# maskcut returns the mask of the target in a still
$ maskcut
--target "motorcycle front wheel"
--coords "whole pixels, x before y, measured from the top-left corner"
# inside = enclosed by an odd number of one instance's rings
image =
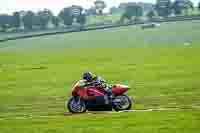
[[[124,95],[120,96],[118,96],[114,98],[113,103],[113,108],[115,111],[119,111],[130,110],[132,107],[132,101],[128,96]]]
[[[71,97],[68,102],[67,105],[69,112],[74,113],[83,113],[87,111],[85,110],[87,110],[85,101],[84,101],[79,97]]]

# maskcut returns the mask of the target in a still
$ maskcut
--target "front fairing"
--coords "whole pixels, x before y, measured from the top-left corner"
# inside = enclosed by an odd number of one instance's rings
[[[117,96],[119,95],[123,95],[125,93],[129,90],[129,86],[120,84],[117,84],[113,86],[112,89],[112,93]]]
[[[86,94],[85,88],[84,90],[81,86],[84,81],[82,80],[78,81],[72,88],[72,96],[82,96]]]

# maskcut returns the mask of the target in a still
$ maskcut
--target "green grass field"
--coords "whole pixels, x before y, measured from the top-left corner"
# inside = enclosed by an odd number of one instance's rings
[[[74,132],[78,133],[97,132],[95,133],[106,132],[122,132],[127,133],[131,132],[144,133],[162,133],[181,132],[186,133],[190,132],[195,133],[199,133],[200,125],[200,81],[200,63],[199,59],[200,55],[200,36],[200,21],[192,21],[190,22],[182,22],[161,24],[161,28],[142,30],[137,26],[128,27],[114,29],[85,32],[33,38],[0,43],[0,132],[5,133],[9,133],[13,132],[20,133],[47,133]],[[127,94],[135,98],[135,109],[150,109],[169,108],[168,111],[139,112],[104,114],[86,114],[71,116],[64,116],[65,108],[65,101],[70,97],[71,88],[75,82],[81,78],[81,74],[85,71],[91,71],[103,77],[112,84],[117,83],[128,83],[132,88]]]

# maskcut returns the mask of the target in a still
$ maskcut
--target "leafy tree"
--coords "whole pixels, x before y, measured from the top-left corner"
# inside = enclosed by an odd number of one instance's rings
[[[176,0],[177,1],[174,1],[173,5],[173,9],[175,14],[178,15],[182,14],[182,9],[183,11],[181,4],[180,6],[180,2]]]
[[[19,28],[21,23],[20,13],[18,12],[14,12],[12,18],[12,26],[16,27],[14,28]]]
[[[86,10],[86,15],[95,15],[96,13],[96,9],[93,7],[90,8]]]
[[[184,11],[186,15],[188,14],[188,10],[191,9],[193,9],[193,3],[189,0],[178,0],[174,1],[173,5],[174,13],[177,15],[179,15],[183,13]]]
[[[2,32],[6,32],[9,27],[11,27],[12,21],[12,16],[5,14],[1,14],[0,17],[0,24],[1,30]]]
[[[71,8],[67,7],[69,8],[65,8],[62,10],[61,11],[58,16],[62,19],[65,25],[68,26],[72,25],[73,21],[73,16],[71,12]]]
[[[188,12],[191,8],[193,10],[194,9],[194,5],[192,1],[188,0],[184,0],[184,10],[183,10],[185,15],[188,15]]]
[[[128,15],[127,13],[123,13],[120,19],[120,22],[124,22],[126,20],[131,21],[132,17],[133,16]]]
[[[136,4],[131,4],[133,5],[127,5],[125,9],[125,11],[121,18],[122,19],[126,19],[131,20],[133,16],[135,16],[135,20],[136,20],[143,15],[143,11],[142,7]]]
[[[41,25],[40,16],[39,17],[36,13],[36,15],[34,15],[32,19],[32,23],[35,29],[36,27],[42,29],[43,29]]]
[[[199,12],[200,10],[200,2],[199,0],[198,6]]]
[[[82,13],[83,9],[83,8],[79,6],[73,5],[73,6],[66,8],[65,8],[59,13],[59,17],[63,20],[65,25],[68,26],[72,25],[74,18],[76,18],[76,21],[81,24],[85,24],[86,20],[86,15]]]
[[[166,17],[168,17],[172,12],[172,4],[170,0],[157,0],[156,7],[155,7],[157,12],[159,16]]]
[[[70,7],[69,7],[71,11],[72,16],[76,18],[77,17],[81,15],[83,10],[83,8],[81,6],[73,5]]]
[[[58,27],[59,25],[60,20],[59,19],[57,16],[53,16],[51,20],[53,25],[55,26],[53,27]]]
[[[96,0],[94,3],[97,15],[98,14],[99,15],[103,15],[103,11],[106,7],[106,3],[102,0]]]
[[[34,22],[33,24],[34,20],[33,22],[35,14],[31,11],[26,11],[28,12],[25,12],[24,16],[22,18],[23,23],[25,28],[30,30],[31,28],[32,30],[33,26]]]
[[[86,15],[84,14],[82,14],[77,17],[77,22],[83,25],[84,24],[86,23]]]
[[[39,18],[41,28],[44,29],[46,28],[50,20],[53,16],[53,13],[49,10],[47,9],[42,10],[44,11],[39,11],[37,14]]]
[[[154,16],[156,16],[155,12],[152,10],[148,12],[146,16],[151,20]]]

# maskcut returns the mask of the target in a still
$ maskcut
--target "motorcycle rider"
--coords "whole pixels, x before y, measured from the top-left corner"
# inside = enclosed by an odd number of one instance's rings
[[[98,76],[92,76],[94,75],[90,72],[85,72],[82,77],[82,80],[80,80],[78,85],[81,87],[85,87],[98,85],[102,86],[102,89],[103,87],[106,91],[107,89],[105,85],[105,80]]]
[[[98,76],[92,76],[94,75],[90,72],[85,72],[82,77],[82,80],[81,80],[75,85],[78,86],[84,89],[84,87],[93,86],[97,86],[95,85],[101,86],[102,90],[103,88],[104,90],[109,97],[110,99],[112,95],[112,89],[110,89],[110,87],[106,85],[105,80]]]

